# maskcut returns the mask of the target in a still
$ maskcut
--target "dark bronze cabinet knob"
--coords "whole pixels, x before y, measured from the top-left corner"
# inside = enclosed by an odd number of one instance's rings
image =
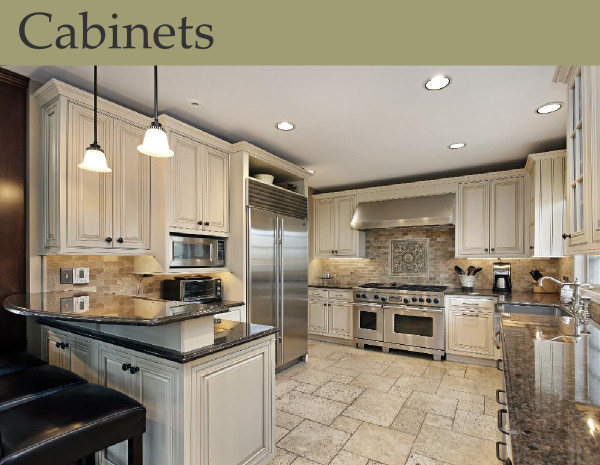
[[[113,241],[112,237],[108,237],[104,240],[108,243],[111,243]]]
[[[60,348],[61,346],[61,342],[56,342],[55,344],[57,348]]]
[[[122,370],[125,371],[129,370],[131,367],[132,366],[128,363],[124,363],[122,366]]]
[[[123,243],[124,241],[124,239],[120,237],[120,238],[117,239],[118,244],[119,243]]]
[[[130,373],[133,374],[134,374],[140,371],[139,367],[133,367],[133,366],[129,368]]]
[[[564,233],[563,232],[562,237],[565,241],[567,238],[571,238],[571,234],[568,234]]]
[[[204,222],[205,227],[206,226],[209,226],[210,223],[208,222]]]
[[[494,252],[495,250],[495,248],[492,248],[491,251]]]
[[[202,226],[203,222],[202,220],[201,220],[196,223],[201,226]]]
[[[485,248],[484,251],[487,252],[488,252],[488,248]]]

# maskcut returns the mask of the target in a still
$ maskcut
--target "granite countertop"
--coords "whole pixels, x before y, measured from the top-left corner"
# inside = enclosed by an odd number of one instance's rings
[[[38,323],[86,337],[98,340],[179,363],[185,363],[258,339],[280,332],[276,327],[226,320],[215,320],[214,331],[214,343],[188,352],[183,352],[136,341],[78,326],[71,325],[67,322],[44,318],[38,318]]]
[[[3,304],[5,309],[11,312],[22,315],[69,321],[123,325],[158,326],[206,316],[210,316],[228,311],[229,308],[243,305],[243,302],[230,301],[221,301],[213,303],[203,304],[162,300],[122,295],[88,292],[70,292],[52,292],[12,295],[6,298]],[[73,298],[85,296],[89,299],[88,310],[81,311],[75,309]]]
[[[548,464],[575,465],[588,465],[600,462],[600,331],[596,323],[590,322],[590,334],[581,336],[576,342],[563,342],[547,340],[555,336],[574,334],[574,318],[522,314],[512,314],[510,319],[500,318],[505,380],[507,394],[512,448],[515,465],[544,465]]]
[[[330,289],[351,289],[355,287],[358,287],[358,283],[354,283],[346,281],[338,281],[334,279],[329,280],[322,280],[323,282],[318,281],[316,282],[309,283],[309,287],[315,288]]]
[[[514,291],[510,293],[502,293],[494,292],[489,289],[481,289],[447,288],[444,295],[447,295],[493,297],[497,297],[499,303],[511,303],[525,305],[537,305],[560,306],[560,298],[559,294],[535,293],[531,291]]]

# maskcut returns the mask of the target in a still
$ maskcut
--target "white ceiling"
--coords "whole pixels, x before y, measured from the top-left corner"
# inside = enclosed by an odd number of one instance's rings
[[[320,190],[337,190],[343,187],[388,184],[400,180],[419,179],[523,166],[527,154],[565,147],[566,112],[564,108],[553,114],[539,115],[534,112],[537,107],[549,101],[564,101],[565,87],[552,82],[554,66],[226,66],[161,66],[159,70],[159,110],[186,121],[231,142],[246,140],[304,167],[317,171],[310,184]],[[152,69],[148,66],[103,66],[98,69],[99,95],[150,115],[152,111]],[[42,82],[54,77],[87,90],[92,90],[92,67],[36,67],[12,66],[8,68]],[[452,77],[452,85],[441,91],[425,91],[423,81],[436,74],[446,74]],[[275,123],[282,120],[293,121],[297,126],[296,130],[284,133],[275,129]],[[448,150],[448,144],[459,141],[467,142],[467,148],[460,150]],[[187,99],[199,99],[203,105],[191,107]]]

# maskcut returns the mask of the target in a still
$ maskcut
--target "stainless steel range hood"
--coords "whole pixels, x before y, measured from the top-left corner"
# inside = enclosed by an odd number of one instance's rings
[[[353,217],[351,224],[352,228],[360,230],[406,227],[447,225],[454,224],[454,212],[455,194],[450,194],[435,195],[359,203]]]

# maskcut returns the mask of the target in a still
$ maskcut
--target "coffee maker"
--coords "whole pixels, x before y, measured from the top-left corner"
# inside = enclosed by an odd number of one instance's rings
[[[493,263],[493,291],[503,293],[510,293],[512,288],[511,279],[511,265],[500,261]]]

